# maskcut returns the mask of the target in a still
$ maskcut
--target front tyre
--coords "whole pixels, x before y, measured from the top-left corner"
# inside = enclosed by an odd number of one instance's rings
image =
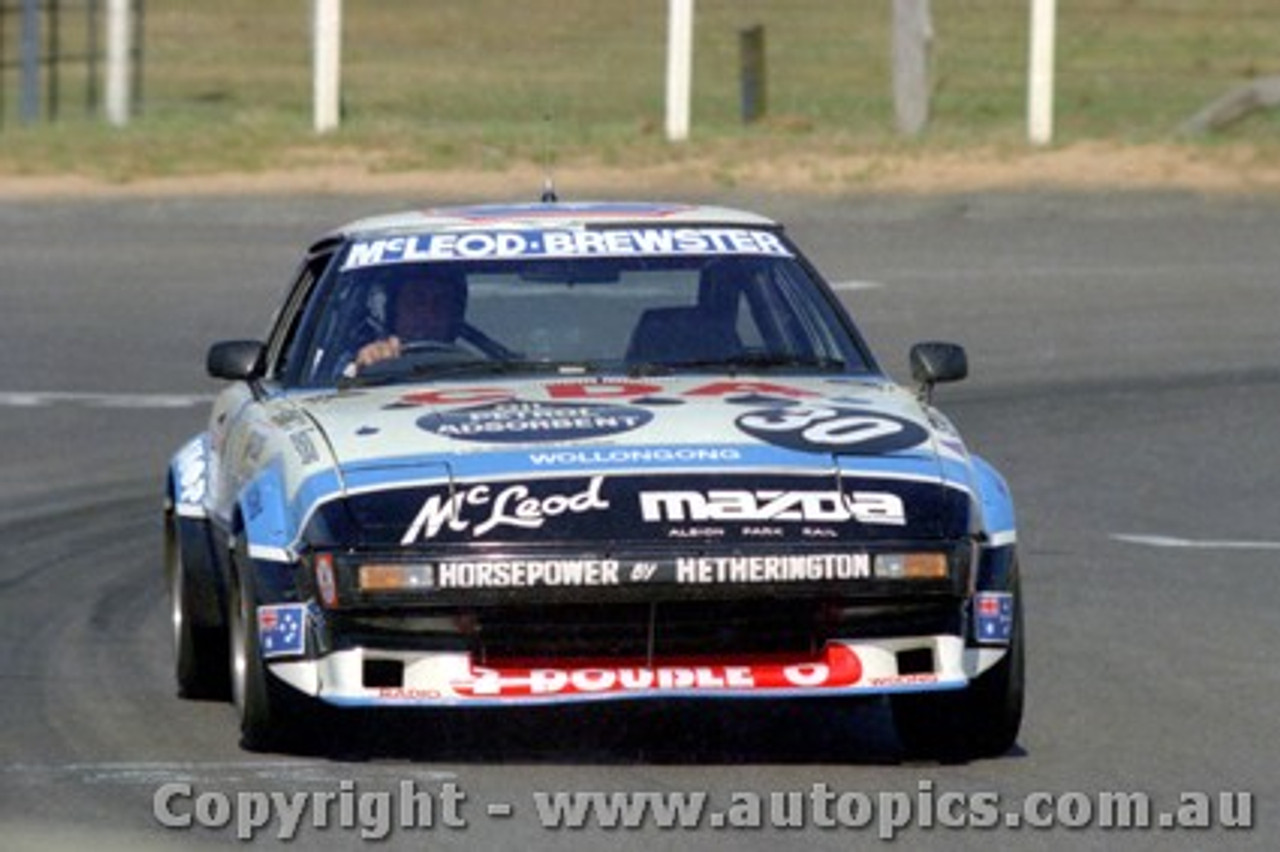
[[[239,718],[242,748],[257,752],[289,748],[301,744],[304,738],[307,718],[312,709],[306,700],[269,672],[261,652],[257,609],[259,602],[255,585],[254,570],[242,542],[237,545],[233,558],[235,571],[229,610],[232,699]]]
[[[1024,634],[1020,588],[1015,571],[1011,588],[1014,593],[1014,625],[1007,653],[997,664],[972,681],[968,687],[960,691],[894,696],[891,701],[893,717],[900,741],[911,756],[949,762],[1001,756],[1015,746],[1023,713],[1025,681]]]
[[[204,627],[198,624],[196,614],[198,606],[196,578],[190,575],[183,553],[183,534],[176,514],[170,510],[165,516],[164,550],[165,567],[170,603],[170,617],[174,644],[175,676],[180,697],[194,699],[226,699],[228,690],[228,667],[227,640],[225,632],[214,627]]]

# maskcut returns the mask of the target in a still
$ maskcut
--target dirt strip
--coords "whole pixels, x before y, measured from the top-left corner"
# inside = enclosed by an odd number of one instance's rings
[[[854,154],[814,153],[801,149],[793,157],[732,160],[680,156],[659,165],[617,166],[582,162],[557,165],[553,174],[564,197],[702,195],[730,189],[822,195],[874,193],[950,193],[1023,190],[1182,190],[1208,193],[1267,194],[1280,192],[1280,155],[1244,146],[1212,147],[1084,143],[1063,147]],[[408,194],[421,197],[497,199],[531,195],[544,182],[542,168],[529,163],[496,170],[380,171],[347,161],[329,165],[312,163],[297,169],[252,173],[179,175],[114,182],[86,175],[0,176],[0,200],[55,198],[170,197],[186,196]]]

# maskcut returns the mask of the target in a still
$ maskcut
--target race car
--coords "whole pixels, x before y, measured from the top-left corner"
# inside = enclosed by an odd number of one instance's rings
[[[845,308],[780,224],[757,214],[718,207],[656,203],[543,203],[463,206],[364,218],[330,233],[309,248],[264,341],[220,341],[208,352],[207,372],[228,383],[214,402],[207,429],[177,451],[166,475],[166,562],[180,695],[232,697],[245,749],[289,748],[311,715],[352,707],[515,707],[568,702],[888,696],[897,733],[910,754],[962,759],[1003,754],[1016,742],[1023,707],[1023,626],[1014,510],[1007,485],[931,403],[934,385],[967,376],[966,352],[955,343],[921,342],[908,353],[914,387],[899,386],[880,368]]]

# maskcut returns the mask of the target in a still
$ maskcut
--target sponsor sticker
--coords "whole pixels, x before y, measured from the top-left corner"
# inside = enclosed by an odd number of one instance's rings
[[[203,440],[193,443],[182,451],[178,457],[176,463],[178,473],[177,492],[180,514],[183,509],[200,509],[207,490],[207,463],[206,459],[207,447]]]
[[[629,228],[598,230],[549,229],[545,230],[466,230],[380,238],[354,243],[347,255],[342,269],[347,270],[398,263],[492,259],[710,255],[756,255],[790,257],[792,253],[777,235],[768,231],[745,228],[717,227],[689,227],[685,228]]]
[[[579,587],[615,586],[620,584],[619,561],[611,559],[532,559],[528,560],[500,560],[479,562],[457,561],[440,563],[434,570],[437,588],[446,589],[561,587]]]
[[[581,381],[560,381],[548,383],[540,387],[548,400],[573,401],[577,404],[605,399],[616,400],[620,404],[668,406],[682,404],[680,397],[701,398],[720,398],[735,404],[745,404],[744,399],[757,406],[771,400],[777,405],[818,394],[800,388],[765,382],[735,380],[729,381],[716,381],[679,391],[670,391],[661,384],[604,378]],[[405,395],[387,408],[392,409],[410,408],[416,406],[442,406],[508,402],[524,402],[516,397],[518,393],[529,393],[528,385],[518,388],[488,384],[476,387],[452,386],[417,391]],[[679,396],[654,396],[670,392]]]
[[[973,603],[976,637],[979,641],[992,643],[1005,644],[1009,642],[1012,636],[1014,620],[1014,598],[1011,592],[976,592]]]
[[[285,656],[296,656],[305,653],[307,604],[259,605],[257,612],[259,639],[262,657],[267,659]]]
[[[660,691],[719,691],[742,690],[756,692],[836,689],[857,686],[863,677],[863,663],[853,649],[837,644],[828,646],[818,660],[790,662],[752,660],[736,663],[688,661],[662,665],[620,665],[613,661],[589,662],[571,666],[526,668],[514,667],[472,667],[470,678],[453,682],[454,692],[465,697],[555,697],[636,693]]]
[[[488,483],[457,490],[451,494],[437,493],[427,498],[400,542],[405,545],[432,540],[445,528],[454,533],[470,532],[472,537],[479,538],[498,528],[540,529],[548,518],[602,511],[610,509],[610,502],[601,496],[602,476],[592,478],[582,489],[571,492],[552,491],[534,494],[527,485],[517,484],[498,489]]]
[[[310,431],[293,433],[290,438],[292,444],[301,464],[307,466],[320,462],[320,455]]]
[[[928,440],[929,434],[923,427],[912,421],[875,411],[818,405],[789,405],[753,411],[739,416],[735,424],[741,431],[767,443],[802,452],[829,452],[871,455],[893,452],[917,446]]]
[[[694,446],[674,447],[637,447],[575,449],[529,452],[529,460],[533,465],[541,467],[602,467],[661,466],[679,464],[714,467],[741,461],[743,455],[739,449],[731,447],[700,447]]]
[[[905,507],[901,498],[889,492],[865,491],[842,492],[837,490],[813,491],[785,490],[725,490],[642,491],[639,496],[642,519],[647,523],[712,521],[745,523],[764,522],[798,522],[843,523],[851,521],[866,525],[904,525],[906,521]]]
[[[864,478],[837,483],[823,477],[787,477],[681,472],[675,475],[618,474],[582,460],[574,453],[614,453],[614,449],[548,451],[536,464],[554,468],[574,462],[585,468],[581,475],[549,478],[539,475],[375,491],[356,496],[350,505],[359,517],[377,520],[381,544],[406,546],[463,541],[659,542],[668,539],[714,538],[748,543],[846,540],[854,544],[870,539],[932,534],[938,519],[931,508],[933,486]],[[639,464],[642,457],[629,448],[619,448],[613,462]]]
[[[614,435],[640,428],[652,420],[654,414],[642,408],[624,405],[589,403],[566,403],[509,400],[443,412],[434,412],[418,419],[417,425],[424,430],[441,436],[459,440],[491,443],[562,442]]]
[[[870,558],[867,554],[845,553],[809,553],[803,554],[743,555],[678,557],[666,560],[623,560],[608,558],[524,558],[444,561],[424,564],[422,575],[430,577],[429,589],[452,590],[558,587],[608,587],[663,584],[704,585],[781,584],[862,580],[872,577]]]

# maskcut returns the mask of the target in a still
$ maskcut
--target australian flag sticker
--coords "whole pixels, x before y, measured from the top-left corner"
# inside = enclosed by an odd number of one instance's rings
[[[259,642],[263,658],[270,658],[301,655],[305,652],[307,608],[305,604],[283,604],[283,605],[258,606],[258,620]]]
[[[1004,644],[1010,642],[1014,620],[1014,598],[1011,592],[977,592],[974,597],[974,614],[976,630],[976,639],[981,642]]]

